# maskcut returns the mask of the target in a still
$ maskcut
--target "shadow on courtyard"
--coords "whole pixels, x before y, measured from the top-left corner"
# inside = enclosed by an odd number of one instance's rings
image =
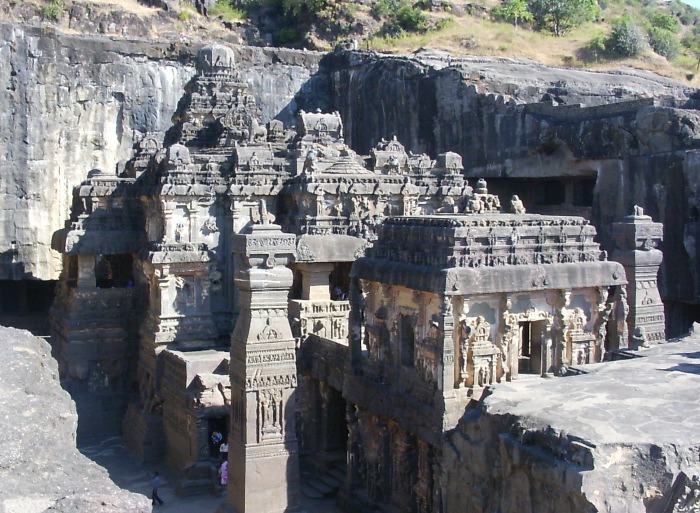
[[[104,437],[84,440],[78,447],[81,453],[106,469],[110,477],[118,486],[131,492],[141,494],[150,497],[151,487],[151,480],[154,471],[158,471],[162,478],[162,485],[159,494],[164,502],[163,508],[158,508],[173,513],[214,513],[218,507],[224,504],[226,500],[226,495],[223,489],[219,495],[203,495],[180,497],[175,494],[176,477],[165,466],[151,465],[142,465],[132,458],[120,437]],[[302,495],[302,508],[308,513],[338,513],[335,503],[335,498],[310,499]]]

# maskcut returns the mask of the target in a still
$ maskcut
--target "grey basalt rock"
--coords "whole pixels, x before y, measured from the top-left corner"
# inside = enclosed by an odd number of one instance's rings
[[[60,257],[51,250],[51,236],[70,215],[72,189],[85,179],[89,171],[96,168],[114,174],[118,163],[132,158],[134,145],[147,136],[161,140],[170,126],[185,84],[195,75],[194,58],[202,43],[159,42],[61,34],[35,27],[0,23],[0,74],[4,81],[0,94],[0,174],[3,178],[0,199],[0,250],[6,258],[0,259],[0,278],[5,279],[57,279],[61,266]],[[236,47],[238,63],[250,85],[260,94],[258,100],[264,123],[275,117],[289,123],[298,108],[310,108],[303,103],[324,94],[325,88],[312,76],[318,65],[320,54],[282,49]]]
[[[118,512],[151,512],[151,506],[147,497],[122,490],[111,481],[106,470],[79,453],[75,445],[77,418],[74,403],[59,384],[57,362],[50,356],[50,345],[26,331],[0,327],[0,358],[3,362],[3,371],[0,377],[0,445],[0,511],[23,513],[84,511],[105,513]]]
[[[697,512],[700,473],[697,398],[695,392],[700,381],[700,370],[697,363],[700,340],[692,335],[682,342],[665,344],[643,351],[644,358],[585,366],[587,374],[552,380],[535,380],[495,386],[482,405],[467,411],[456,430],[451,434],[446,459],[452,461],[443,477],[446,483],[459,483],[446,501],[448,511],[522,513],[626,512],[663,513]]]

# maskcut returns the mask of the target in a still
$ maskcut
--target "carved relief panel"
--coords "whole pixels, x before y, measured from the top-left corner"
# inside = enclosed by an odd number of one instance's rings
[[[273,388],[262,390],[257,391],[257,411],[258,443],[271,442],[279,442],[283,436],[283,393],[282,389]]]
[[[595,362],[595,334],[585,331],[584,328],[588,321],[582,309],[577,307],[570,311],[565,321],[564,337],[566,341],[566,358],[571,365],[579,365]]]

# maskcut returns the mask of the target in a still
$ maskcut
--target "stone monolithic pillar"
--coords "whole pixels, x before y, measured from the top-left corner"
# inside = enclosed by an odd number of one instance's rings
[[[300,511],[298,451],[295,427],[295,405],[294,392],[297,384],[295,353],[295,342],[288,319],[288,293],[293,281],[293,272],[285,266],[294,258],[296,237],[282,232],[278,225],[253,225],[252,233],[233,236],[233,254],[236,261],[234,281],[237,288],[240,312],[231,339],[231,430],[229,442],[229,467],[228,502],[236,513],[271,513]]]
[[[644,214],[641,208],[635,206],[635,213],[624,218],[622,222],[613,223],[613,236],[616,248],[610,259],[623,264],[628,282],[627,293],[630,309],[627,320],[630,337],[630,346],[634,347],[662,342],[666,339],[664,306],[661,300],[657,284],[657,275],[663,256],[658,247],[663,238],[663,225],[652,221],[651,217]]]

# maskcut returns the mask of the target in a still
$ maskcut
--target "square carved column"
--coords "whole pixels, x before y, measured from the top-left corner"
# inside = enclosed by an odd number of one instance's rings
[[[282,232],[278,225],[253,225],[251,234],[234,235],[233,250],[236,266],[235,283],[238,289],[240,312],[231,339],[231,431],[229,439],[229,469],[228,504],[237,513],[271,513],[300,511],[298,451],[295,426],[295,401],[296,377],[295,344],[288,318],[287,303],[288,293],[293,281],[292,271],[285,266],[294,258],[296,236]]]
[[[663,224],[654,222],[650,216],[645,215],[641,207],[635,207],[633,215],[625,217],[621,222],[613,223],[613,234],[616,248],[610,259],[621,263],[624,267],[628,282],[627,289],[627,296],[629,303],[629,313],[627,320],[630,337],[630,346],[636,348],[666,341],[664,308],[657,285],[657,275],[664,255],[658,248],[663,240]]]

